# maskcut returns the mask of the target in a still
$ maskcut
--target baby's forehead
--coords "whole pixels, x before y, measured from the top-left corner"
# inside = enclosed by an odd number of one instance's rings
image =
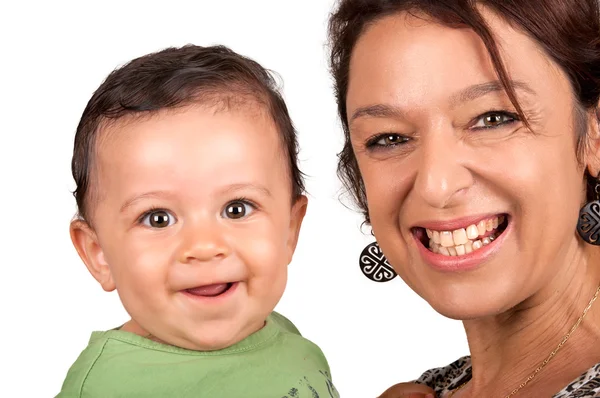
[[[286,157],[284,141],[268,111],[258,104],[249,104],[245,106],[222,108],[193,105],[160,111],[152,114],[134,115],[117,120],[110,120],[99,133],[95,159],[96,173],[102,174],[102,182],[110,175],[115,176],[131,173],[136,170],[160,170],[167,168],[173,171],[187,168],[204,168],[251,167],[258,168],[264,166],[271,158],[272,167],[286,168]],[[119,174],[105,173],[110,170],[115,170]]]
[[[101,148],[107,144],[118,145],[119,141],[130,137],[132,132],[139,132],[144,130],[151,131],[156,125],[162,121],[175,118],[183,114],[201,114],[207,119],[214,118],[222,119],[243,117],[248,126],[259,125],[273,130],[277,133],[275,138],[281,138],[282,134],[278,130],[274,118],[267,105],[260,100],[250,97],[245,99],[220,96],[218,100],[205,103],[192,102],[177,107],[160,109],[152,112],[139,112],[126,114],[117,118],[104,118],[100,121],[96,138],[96,149]],[[266,135],[271,131],[265,131]]]

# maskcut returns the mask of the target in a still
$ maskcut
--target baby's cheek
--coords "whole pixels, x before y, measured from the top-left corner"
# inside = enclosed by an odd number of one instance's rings
[[[131,241],[124,240],[123,245],[111,266],[114,272],[117,289],[124,302],[132,306],[143,306],[144,301],[147,305],[155,301],[155,296],[167,290],[168,270],[171,258],[168,247],[150,244],[141,240]]]
[[[248,270],[249,279],[248,282],[249,294],[257,296],[268,296],[273,294],[277,295],[285,286],[287,278],[287,274],[286,251],[284,245],[278,245],[274,243],[275,239],[256,239],[248,244],[247,249],[244,254],[243,259]]]
[[[167,276],[169,267],[172,262],[172,256],[169,255],[169,250],[165,247],[158,245],[148,245],[144,247],[139,247],[129,253],[126,266],[131,277],[138,279],[140,283],[149,284],[159,283],[165,280]]]

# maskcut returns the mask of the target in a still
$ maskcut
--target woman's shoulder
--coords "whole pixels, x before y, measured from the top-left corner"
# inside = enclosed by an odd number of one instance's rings
[[[584,373],[577,379],[575,380],[554,396],[553,398],[573,398],[571,397],[583,398],[600,397],[600,362]]]
[[[442,396],[448,392],[457,388],[470,380],[472,375],[471,360],[469,356],[465,356],[447,366],[438,368],[431,369],[423,373],[415,382],[426,385],[434,389],[438,396]],[[585,372],[579,377],[559,392],[552,397],[554,398],[585,398],[600,397],[600,362]]]
[[[471,379],[471,360],[469,356],[465,356],[444,367],[436,368],[428,370],[421,375],[416,381],[417,383],[424,384],[435,390],[436,394],[440,395],[458,387]]]

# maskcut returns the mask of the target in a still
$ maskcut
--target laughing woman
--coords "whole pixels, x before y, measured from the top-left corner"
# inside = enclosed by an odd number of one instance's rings
[[[600,397],[600,302],[595,305],[600,283],[600,201],[600,139],[597,110],[600,93],[600,34],[598,0],[473,1],[465,0],[341,0],[330,20],[331,61],[345,141],[339,164],[340,175],[356,199],[389,262],[408,285],[442,315],[463,321],[471,354],[444,368],[427,371],[417,382],[431,387],[441,397]]]

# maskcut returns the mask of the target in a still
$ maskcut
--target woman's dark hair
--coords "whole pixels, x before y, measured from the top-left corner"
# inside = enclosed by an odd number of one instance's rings
[[[297,199],[304,191],[303,175],[298,166],[298,147],[296,133],[283,98],[271,73],[254,61],[242,56],[223,46],[205,47],[189,45],[178,48],[170,48],[135,59],[112,72],[94,93],[84,111],[76,131],[72,164],[72,174],[77,186],[74,194],[77,203],[79,218],[89,223],[89,209],[90,197],[96,192],[91,186],[93,162],[99,131],[107,125],[125,117],[150,115],[162,110],[197,104],[227,109],[258,104],[266,109],[279,132],[286,155],[291,178],[292,199]]]
[[[521,119],[527,123],[510,82],[492,33],[478,10],[478,6],[483,6],[493,11],[515,27],[523,31],[539,43],[553,61],[560,66],[569,79],[577,102],[576,107],[577,153],[581,155],[584,147],[586,134],[584,111],[597,107],[600,94],[600,16],[598,0],[376,0],[340,0],[329,22],[330,66],[334,80],[337,103],[345,137],[345,144],[339,155],[338,174],[345,186],[353,196],[368,223],[369,219],[365,188],[350,141],[346,104],[351,56],[357,41],[366,28],[384,17],[404,11],[419,15],[426,15],[443,24],[470,28],[481,38],[487,49],[498,77]],[[589,184],[591,177],[587,175]]]

